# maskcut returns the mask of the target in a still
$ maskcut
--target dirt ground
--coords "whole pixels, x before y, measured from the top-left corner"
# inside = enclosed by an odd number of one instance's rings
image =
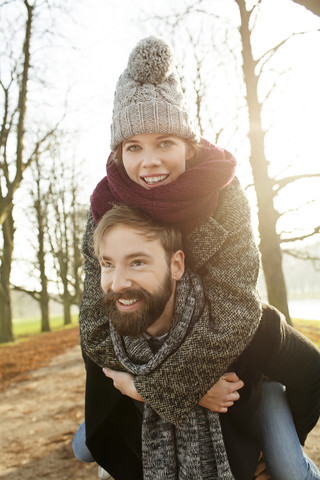
[[[78,329],[74,328],[66,331],[39,336],[21,344],[0,348],[0,377],[1,381],[0,404],[1,433],[0,440],[0,478],[4,480],[17,480],[21,478],[28,480],[42,479],[67,480],[74,478],[86,480],[97,479],[97,466],[93,464],[84,464],[74,459],[71,446],[73,435],[83,418],[84,394],[84,368],[80,351]],[[320,422],[309,436],[305,450],[318,466],[320,464]]]
[[[43,335],[11,347],[0,348],[0,371],[2,391],[0,393],[0,418],[1,425],[0,448],[0,478],[4,480],[17,480],[21,478],[28,480],[42,479],[63,480],[74,478],[86,480],[97,479],[97,466],[93,464],[84,464],[74,458],[71,445],[74,433],[83,419],[85,373],[80,351],[78,329],[74,328],[70,330]],[[27,371],[30,364],[33,371]]]

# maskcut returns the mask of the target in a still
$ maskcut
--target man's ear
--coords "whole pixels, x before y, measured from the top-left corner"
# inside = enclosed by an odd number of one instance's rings
[[[177,250],[173,255],[171,261],[171,266],[172,278],[175,280],[180,280],[184,273],[185,267],[185,256],[183,251],[181,250]]]

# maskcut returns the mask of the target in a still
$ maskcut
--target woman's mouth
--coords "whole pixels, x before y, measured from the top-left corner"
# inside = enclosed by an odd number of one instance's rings
[[[140,177],[143,181],[143,182],[149,186],[152,186],[160,184],[166,180],[169,176],[169,174],[162,174],[164,175],[160,175],[144,176]]]

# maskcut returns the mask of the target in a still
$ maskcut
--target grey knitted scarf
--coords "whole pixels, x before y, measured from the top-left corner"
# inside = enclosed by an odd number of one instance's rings
[[[149,405],[145,404],[142,429],[142,445],[144,480],[234,480],[231,472],[226,453],[219,419],[219,415],[197,405],[192,410],[186,418],[177,426],[163,420]],[[110,322],[111,335],[117,358],[125,369],[134,375],[147,374],[154,370],[174,352],[184,340],[187,333],[200,317],[204,304],[203,287],[198,276],[186,272],[182,278],[177,284],[175,310],[174,316],[169,333],[164,342],[157,351],[153,353],[146,338],[142,337],[135,339],[120,336]],[[198,362],[196,357],[193,362]]]

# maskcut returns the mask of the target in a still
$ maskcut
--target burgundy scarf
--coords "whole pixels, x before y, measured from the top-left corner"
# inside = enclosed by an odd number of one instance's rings
[[[91,197],[91,210],[96,224],[106,211],[110,210],[114,204],[124,204],[139,208],[162,223],[173,223],[180,227],[184,233],[188,232],[205,221],[214,212],[217,207],[219,190],[231,182],[234,176],[236,160],[230,153],[223,149],[213,145],[202,138],[197,164],[189,168],[173,182],[148,190],[131,180],[128,176],[123,166],[115,163],[110,154],[107,164],[107,175],[98,183]]]

